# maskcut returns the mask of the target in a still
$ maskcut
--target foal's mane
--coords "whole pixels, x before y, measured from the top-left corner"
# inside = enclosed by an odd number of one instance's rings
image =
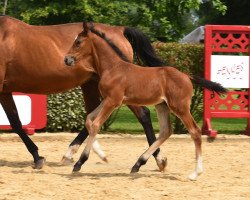
[[[106,37],[105,33],[104,33],[99,30],[95,29],[93,24],[91,22],[90,25],[89,30],[93,33],[101,38],[106,41],[106,42],[115,52],[122,60],[126,62],[130,62],[130,61],[127,57],[119,48],[112,40]]]

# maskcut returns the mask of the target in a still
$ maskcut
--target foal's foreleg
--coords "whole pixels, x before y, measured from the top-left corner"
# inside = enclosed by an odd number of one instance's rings
[[[85,109],[87,113],[88,114],[92,112],[93,110],[97,108],[101,101],[100,100],[100,96],[98,88],[98,82],[94,80],[89,81],[83,85],[81,87],[83,93]],[[72,163],[73,161],[73,156],[78,150],[81,145],[89,135],[88,131],[86,127],[84,127],[77,136],[70,144],[67,151],[64,155],[61,161],[61,164],[65,164]],[[105,154],[100,147],[100,146],[97,140],[94,141],[93,148],[94,152],[104,161],[107,162],[107,159]]]
[[[114,110],[116,107],[114,104],[110,103],[110,101],[106,99],[104,99],[100,105],[91,113],[87,116],[86,122],[86,126],[88,130],[89,134],[89,137],[86,145],[79,159],[75,165],[74,164],[73,172],[76,172],[80,170],[82,165],[88,160],[90,152],[91,149],[95,140],[96,135],[99,131],[104,122],[105,122]]]
[[[128,105],[128,106],[130,109],[135,115],[143,127],[149,146],[153,144],[156,140],[156,137],[153,129],[152,122],[150,116],[150,112],[148,108],[144,106],[141,107],[137,106]],[[160,149],[158,148],[153,154],[153,155],[155,158],[155,159],[160,171],[162,171],[165,169],[166,165],[166,158],[163,158],[160,154]]]
[[[172,131],[171,130],[170,118],[169,113],[169,109],[166,103],[162,103],[155,106],[157,113],[158,118],[160,127],[160,132],[159,136],[153,144],[140,156],[138,160],[133,167],[132,166],[131,173],[133,173],[138,172],[141,166],[145,164],[149,158],[155,151],[155,150],[159,148],[162,143],[164,143],[164,141],[170,137]],[[164,168],[160,171],[163,171],[166,165],[166,162],[164,166]]]

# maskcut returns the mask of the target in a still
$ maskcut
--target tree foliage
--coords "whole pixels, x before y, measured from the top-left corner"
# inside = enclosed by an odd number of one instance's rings
[[[250,1],[248,0],[243,0],[239,1],[233,0],[222,0],[223,4],[227,7],[227,13],[223,14],[217,10],[214,10],[213,7],[214,5],[209,1],[208,1],[201,5],[200,9],[197,12],[199,19],[199,24],[203,25],[204,24],[209,23],[207,24],[212,24],[233,25],[249,25],[250,23],[249,13],[250,9]]]
[[[9,0],[6,14],[13,16],[31,24],[41,25],[46,24],[55,24],[82,21],[91,21],[111,24],[116,25],[121,25],[137,27],[148,35],[153,39],[155,39],[167,41],[176,40],[182,36],[186,29],[186,22],[194,10],[198,10],[203,2],[199,0],[131,0],[124,1],[118,0],[74,0],[70,1],[66,0],[55,0],[51,1],[47,0]],[[220,0],[211,0],[212,4],[212,9],[221,13],[225,12],[225,7]]]

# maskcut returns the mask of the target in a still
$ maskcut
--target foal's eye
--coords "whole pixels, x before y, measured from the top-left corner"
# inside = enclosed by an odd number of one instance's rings
[[[76,40],[75,44],[77,48],[78,47],[79,47],[81,43],[81,41],[80,40]]]

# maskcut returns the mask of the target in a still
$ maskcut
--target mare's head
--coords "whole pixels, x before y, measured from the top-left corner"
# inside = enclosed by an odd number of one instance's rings
[[[83,31],[80,33],[79,33],[74,42],[72,46],[69,51],[65,57],[64,61],[66,65],[70,66],[79,65],[83,66],[87,63],[81,63],[81,62],[89,60],[88,57],[90,57],[92,52],[92,45],[93,45],[90,37],[89,36],[89,28],[87,24],[87,23],[84,22],[83,25]]]

